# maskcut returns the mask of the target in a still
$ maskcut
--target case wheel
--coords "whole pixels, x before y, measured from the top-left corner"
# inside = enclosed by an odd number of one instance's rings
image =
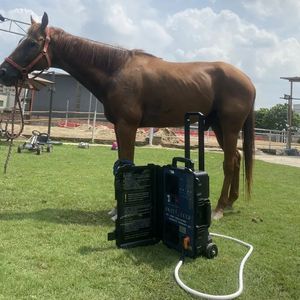
[[[218,254],[218,249],[216,245],[217,244],[211,243],[209,243],[206,248],[206,257],[209,259],[211,259],[217,256]]]
[[[51,145],[47,145],[47,152],[52,152],[53,148],[53,146]]]
[[[42,151],[41,147],[38,147],[36,151],[37,151],[37,155],[40,155]]]

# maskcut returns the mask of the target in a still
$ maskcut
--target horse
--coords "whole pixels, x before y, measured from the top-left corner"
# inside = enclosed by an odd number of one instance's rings
[[[124,48],[90,40],[69,34],[62,29],[48,26],[48,16],[45,12],[40,23],[34,21],[31,16],[31,25],[28,30],[27,36],[22,39],[14,51],[5,60],[0,66],[0,83],[7,85],[13,85],[27,77],[28,73],[38,70],[44,70],[50,67],[61,68],[70,74],[95,95],[98,100],[102,102],[107,120],[114,124],[115,133],[118,146],[118,159],[115,166],[134,162],[134,153],[136,132],[139,127],[178,127],[183,125],[185,112],[201,112],[205,117],[205,127],[213,129],[217,140],[224,153],[223,169],[224,177],[220,196],[213,212],[213,219],[221,219],[225,209],[232,208],[233,204],[239,197],[239,178],[241,159],[241,155],[237,147],[237,142],[240,131],[243,131],[243,159],[245,171],[246,195],[251,195],[254,147],[254,112],[255,88],[248,76],[235,67],[224,62],[169,62],[138,49],[129,50]]]

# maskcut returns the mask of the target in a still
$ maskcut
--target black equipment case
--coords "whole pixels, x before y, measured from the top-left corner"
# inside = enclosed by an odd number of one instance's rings
[[[162,199],[158,199],[162,196],[161,189],[161,167],[152,164],[145,166],[139,166],[125,165],[118,170],[115,177],[115,194],[117,202],[117,212],[116,227],[114,232],[108,234],[108,240],[116,239],[117,246],[123,248],[154,244],[160,241],[161,237],[160,229],[161,227],[161,215]]]
[[[209,198],[209,176],[204,170],[204,116],[200,113],[187,113],[185,117],[185,157],[174,157],[171,164],[163,167],[152,164],[145,166],[132,166],[128,165],[120,168],[115,176],[115,189],[117,204],[117,218],[115,231],[108,235],[109,240],[115,239],[118,247],[124,248],[154,244],[162,240],[164,244],[181,252],[184,251],[187,256],[194,258],[200,255],[212,258],[216,256],[218,251],[216,245],[212,242],[208,231],[211,221],[211,208]],[[198,118],[199,170],[195,171],[193,162],[190,158],[190,117]],[[178,167],[179,162],[185,166]]]

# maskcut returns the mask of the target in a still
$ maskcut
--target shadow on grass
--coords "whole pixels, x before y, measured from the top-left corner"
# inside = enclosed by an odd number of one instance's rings
[[[78,252],[82,255],[87,255],[91,254],[95,252],[103,252],[110,251],[116,249],[116,248],[115,244],[111,244],[113,245],[103,247],[99,246],[100,247],[83,246],[78,249]]]
[[[120,253],[124,254],[123,258],[119,256],[115,258],[111,258],[111,264],[121,264],[128,259],[129,259],[133,262],[131,263],[139,268],[143,265],[151,266],[152,269],[159,271],[176,265],[180,257],[180,253],[174,250],[168,248],[160,242],[159,244],[146,246],[142,246],[134,248],[123,249],[119,249]],[[79,248],[78,251],[81,255],[90,255],[94,253],[102,254],[103,253],[112,251],[118,249],[114,242],[109,246],[104,246],[94,247],[84,246]]]
[[[158,271],[162,270],[171,266],[175,266],[179,259],[180,253],[173,249],[168,248],[161,242],[155,245],[145,246],[130,249],[126,249],[126,257],[130,258],[136,266],[145,265],[151,266],[154,270],[158,270]]]
[[[49,208],[31,212],[9,213],[0,213],[0,221],[23,220],[30,219],[38,221],[45,222],[61,224],[74,224],[90,226],[106,225],[108,226],[112,225],[112,221],[111,221],[107,211],[98,211],[94,212],[78,210],[66,209],[61,209]]]
[[[128,264],[126,261],[131,260],[133,265],[135,265],[139,268],[143,265],[151,266],[152,269],[157,270],[162,270],[171,266],[175,266],[179,259],[180,253],[176,251],[165,246],[162,242],[152,245],[144,246],[140,246],[132,248],[117,248],[115,241],[111,241],[111,245],[106,245],[94,247],[90,246],[83,246],[78,249],[78,253],[85,256],[90,255],[96,253],[102,254],[106,252],[115,251],[115,250],[119,251],[120,255],[110,258],[111,264],[118,264],[118,265],[123,263]]]

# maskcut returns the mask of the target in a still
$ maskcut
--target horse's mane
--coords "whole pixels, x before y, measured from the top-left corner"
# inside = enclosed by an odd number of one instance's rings
[[[58,47],[63,51],[67,52],[75,57],[82,62],[83,62],[97,66],[109,74],[112,74],[120,69],[127,61],[131,56],[135,55],[139,55],[154,56],[144,51],[139,49],[129,50],[122,47],[95,41],[88,39],[75,36],[67,33],[61,29],[55,29],[55,41]]]
[[[132,49],[134,50],[130,50],[133,55],[143,55],[151,57],[153,57],[157,58],[156,56],[150,53],[143,51],[145,50],[139,49]]]

